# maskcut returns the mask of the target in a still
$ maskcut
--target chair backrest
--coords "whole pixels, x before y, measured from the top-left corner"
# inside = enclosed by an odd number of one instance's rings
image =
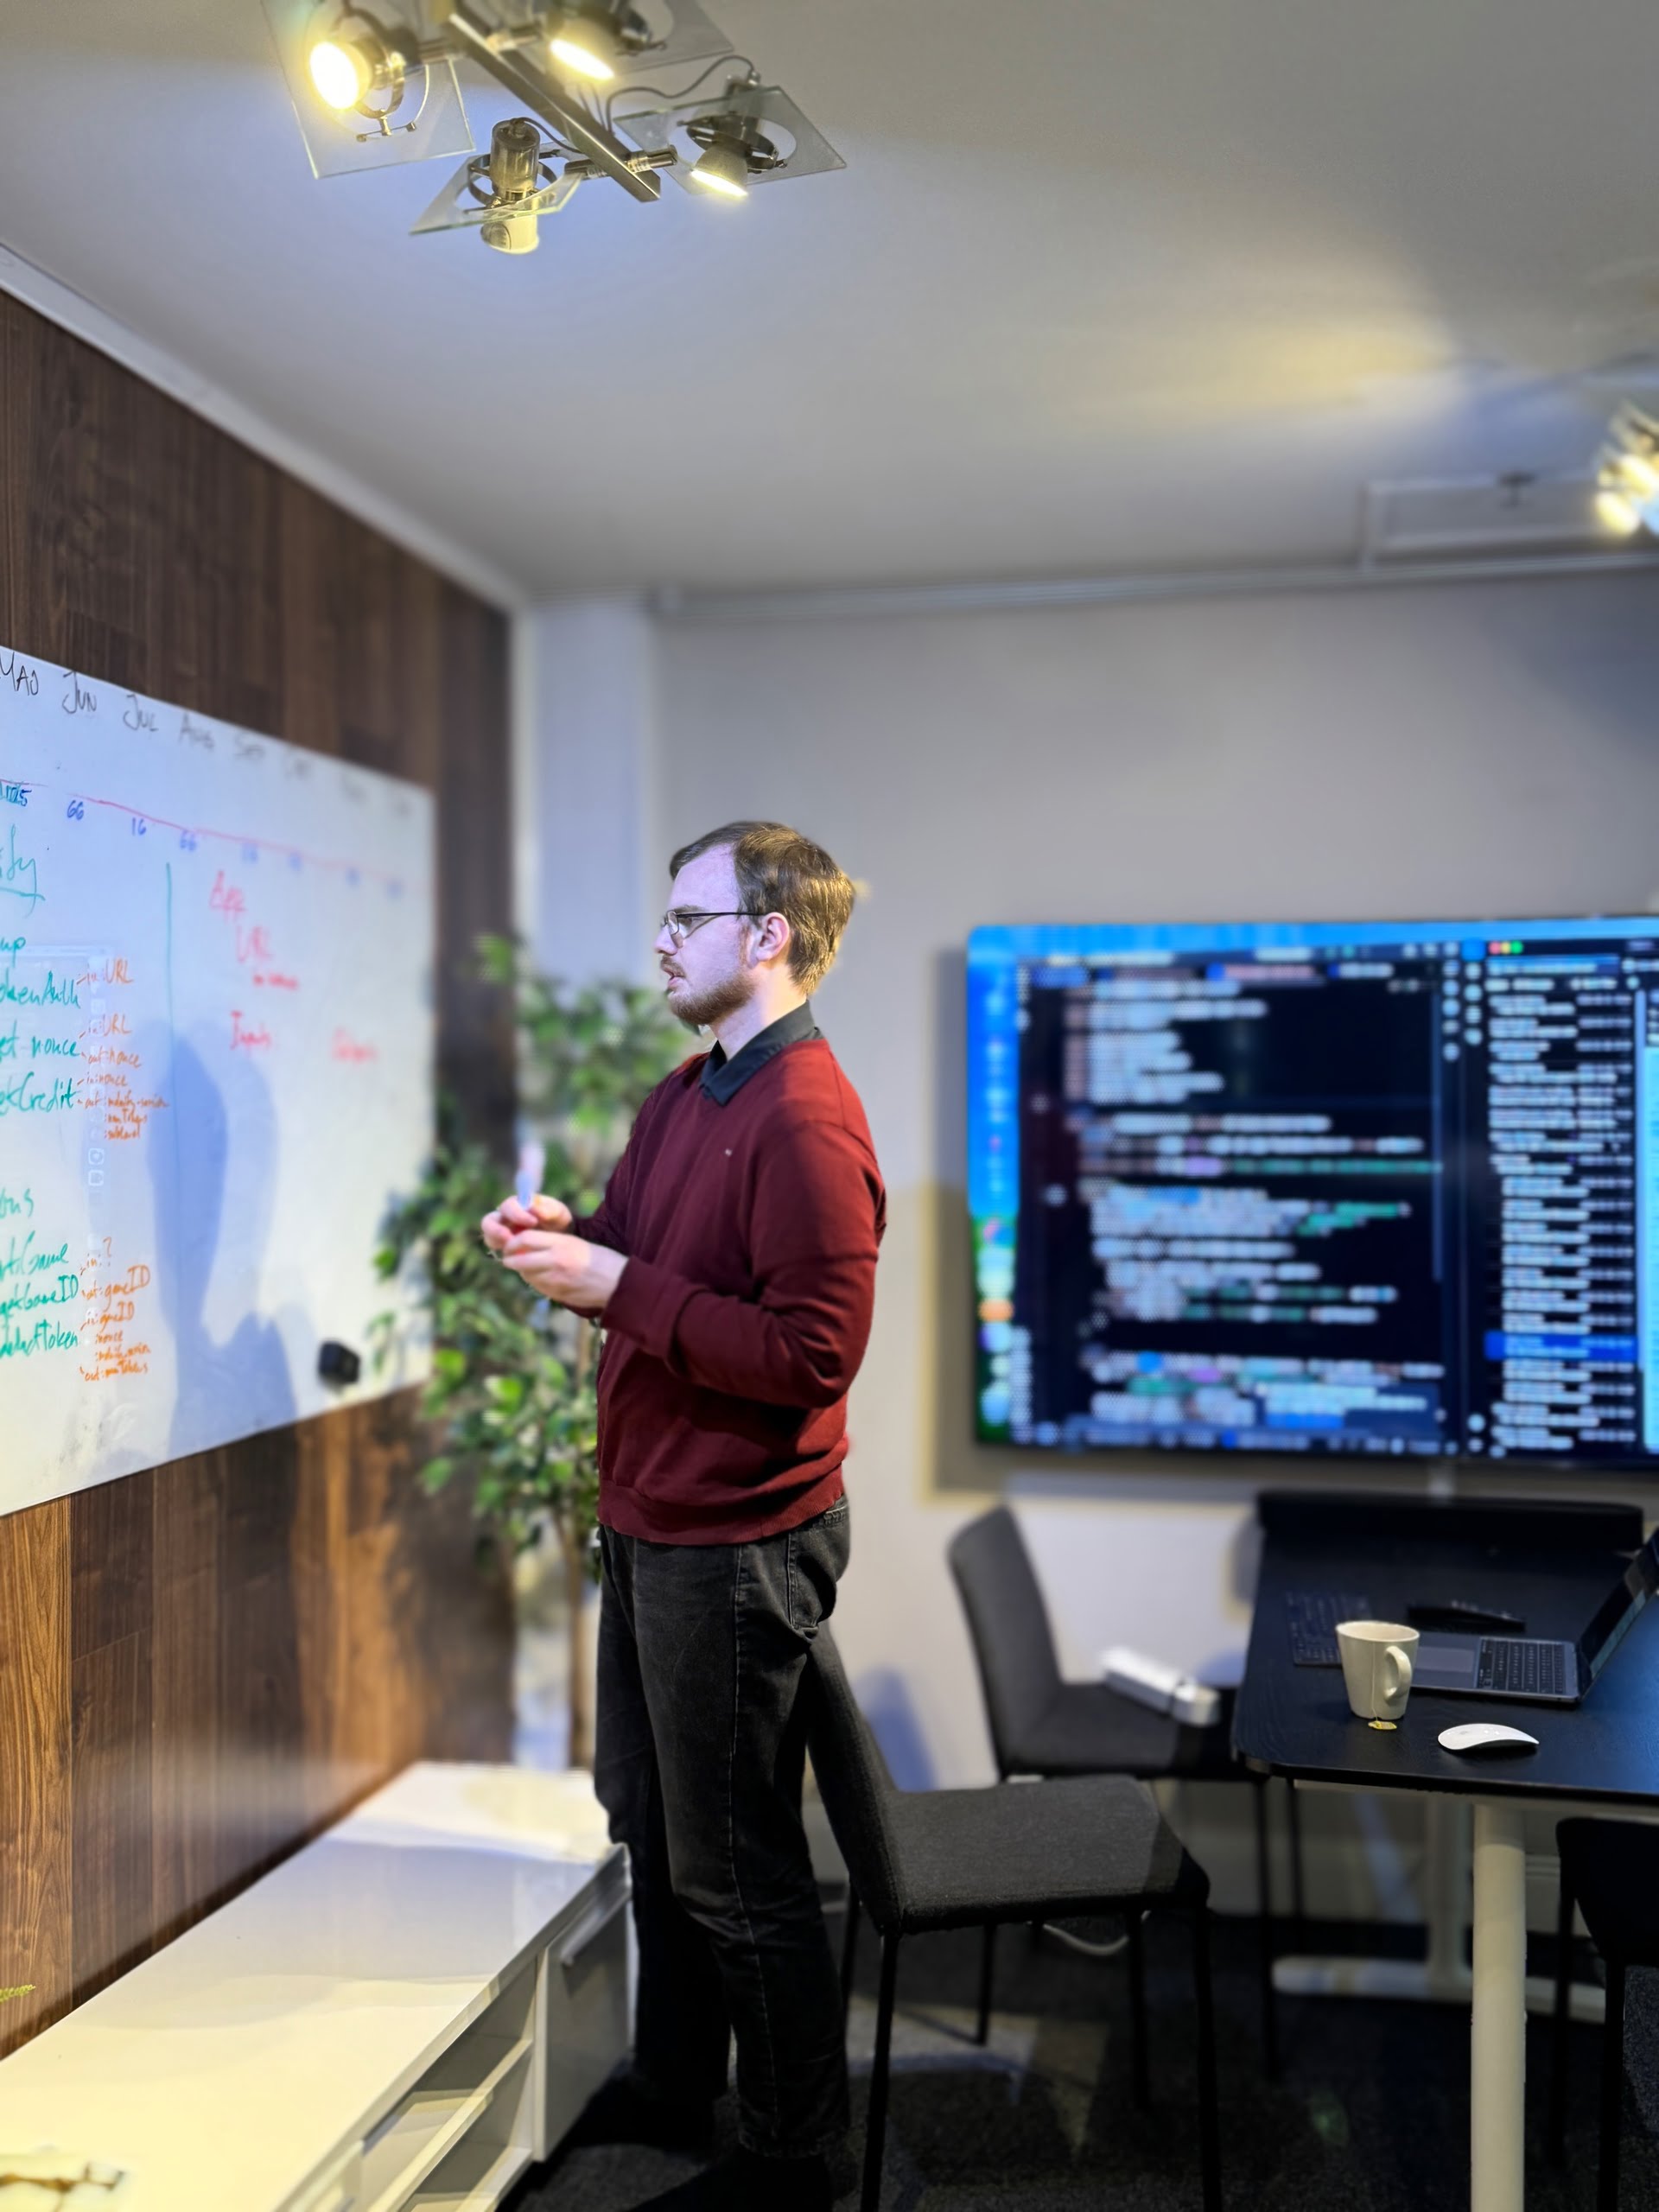
[[[807,1669],[808,1742],[819,1792],[857,1897],[876,1927],[885,1932],[896,1925],[900,1916],[901,1890],[899,1856],[888,1808],[898,1793],[882,1752],[859,1708],[830,1630],[823,1625],[816,1632]]]
[[[1626,2076],[1649,2135],[1659,2134],[1659,1969],[1634,1967],[1628,1976],[1625,2003],[1624,2049]]]
[[[982,1681],[995,1757],[1001,1775],[1018,1770],[1016,1746],[1054,1705],[1063,1684],[1047,1612],[1017,1520],[1007,1507],[997,1507],[962,1529],[949,1546],[949,1561],[965,1610]]]

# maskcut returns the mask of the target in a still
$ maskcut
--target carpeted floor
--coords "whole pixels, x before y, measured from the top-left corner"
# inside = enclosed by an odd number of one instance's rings
[[[972,1932],[908,1942],[901,1957],[883,2212],[1070,2212],[1105,2205],[1124,2212],[1188,2212],[1198,2202],[1193,2013],[1188,1954],[1180,1926],[1153,1921],[1147,1933],[1147,1994],[1154,2108],[1137,2113],[1130,2094],[1126,1982],[1122,1960],[1094,1961],[1012,1929],[1000,1937],[997,2007],[988,2050],[972,2045],[979,1938]],[[1254,2212],[1462,2212],[1468,2201],[1468,2018],[1453,2008],[1338,1999],[1280,1999],[1284,2078],[1269,2084],[1262,2068],[1254,1926],[1230,1920],[1217,1926],[1216,1972],[1224,2192],[1228,2206]],[[1529,2036],[1528,2212],[1589,2212],[1595,2200],[1598,2028],[1574,2028],[1567,2164],[1552,2169],[1542,2154],[1549,2024],[1535,2019]],[[575,2151],[531,2173],[511,2201],[513,2212],[622,2212],[694,2171],[690,2162],[634,2148]],[[854,2206],[874,2030],[876,1942],[866,1934],[850,2031],[855,2108],[842,2204]],[[1624,2148],[1622,2203],[1632,2212],[1659,2207],[1659,2147],[1630,2106]],[[1374,1948],[1377,1931],[1319,1930],[1309,1948]]]

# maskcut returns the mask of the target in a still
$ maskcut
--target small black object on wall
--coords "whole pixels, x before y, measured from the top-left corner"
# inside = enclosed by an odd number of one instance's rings
[[[346,1344],[334,1340],[327,1340],[321,1345],[318,1359],[318,1372],[324,1381],[345,1386],[354,1383],[359,1380],[362,1370],[362,1360],[359,1354]]]

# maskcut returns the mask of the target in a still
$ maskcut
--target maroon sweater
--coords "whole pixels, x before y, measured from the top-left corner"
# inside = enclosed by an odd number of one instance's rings
[[[599,1376],[600,1520],[620,1534],[683,1544],[738,1544],[787,1530],[823,1512],[842,1495],[848,1393],[868,1343],[885,1197],[863,1109],[825,1042],[815,1035],[778,1050],[722,1104],[702,1086],[706,1054],[690,1058],[647,1097],[600,1208],[576,1232],[629,1256],[602,1318],[607,1334]]]

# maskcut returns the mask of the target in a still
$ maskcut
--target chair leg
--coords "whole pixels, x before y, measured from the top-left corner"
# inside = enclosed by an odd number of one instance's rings
[[[1271,1884],[1270,1846],[1268,1806],[1268,1777],[1250,1776],[1257,1849],[1259,1948],[1264,2068],[1269,2079],[1278,2079],[1281,2069],[1274,1975],[1275,1947]]]
[[[1142,1913],[1135,1908],[1126,1916],[1130,2005],[1134,2101],[1138,2109],[1150,2109],[1151,2101],[1146,2015]]]
[[[1547,2154],[1551,2163],[1559,2165],[1565,2163],[1565,2133],[1569,2045],[1570,1999],[1574,1902],[1563,1869],[1560,1883],[1557,1933],[1557,1955],[1552,2035],[1552,2062],[1547,2134]]]
[[[1305,1922],[1306,1911],[1299,1798],[1294,1781],[1287,1778],[1287,1789],[1292,1886],[1292,1920],[1294,1948],[1300,1952],[1306,1948]]]
[[[847,1890],[840,1973],[843,2037],[847,2030],[853,1988],[861,1910],[858,1897],[849,1878]]]
[[[988,2043],[992,2000],[997,1923],[988,1922],[982,1931],[976,2044],[982,2048]]]
[[[861,2212],[878,2212],[883,2158],[890,2065],[891,2031],[896,1986],[896,1971],[900,1938],[896,1933],[883,1936],[876,2037],[868,2116]]]
[[[1598,2212],[1617,2212],[1624,2075],[1623,2035],[1625,1969],[1623,1960],[1606,1960],[1606,2000],[1601,2075],[1599,2163],[1597,2199]]]
[[[1207,1908],[1201,1907],[1193,1917],[1193,1964],[1198,2029],[1198,2073],[1200,2145],[1204,2212],[1223,2212],[1215,2037],[1210,1948],[1210,1916]]]

